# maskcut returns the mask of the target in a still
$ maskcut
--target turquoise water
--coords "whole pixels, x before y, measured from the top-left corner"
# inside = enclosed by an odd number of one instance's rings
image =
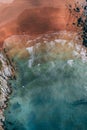
[[[15,60],[17,67],[17,79],[15,80],[9,81],[12,85],[13,92],[10,98],[9,102],[8,107],[5,112],[5,118],[6,116],[5,125],[5,130],[87,130],[87,64],[83,63],[81,59],[75,59],[72,68],[68,63],[67,65],[67,60],[59,59],[58,57],[49,61],[37,60],[37,64],[36,62],[30,69],[28,66],[28,59],[15,59]]]

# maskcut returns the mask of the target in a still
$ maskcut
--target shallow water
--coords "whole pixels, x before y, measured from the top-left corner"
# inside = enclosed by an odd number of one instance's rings
[[[10,98],[9,102],[8,107],[5,112],[6,121],[5,122],[5,130],[86,130],[87,128],[87,63],[83,63],[81,59],[80,58],[74,59],[72,67],[68,64],[66,59],[62,59],[57,56],[53,59],[49,58],[50,54],[45,52],[45,56],[44,54],[37,56],[34,65],[33,65],[29,68],[28,64],[29,60],[30,59],[16,59],[15,57],[15,61],[17,66],[17,79],[13,81],[9,81],[12,85],[13,92]],[[44,56],[46,57],[51,60],[48,60],[44,61]]]

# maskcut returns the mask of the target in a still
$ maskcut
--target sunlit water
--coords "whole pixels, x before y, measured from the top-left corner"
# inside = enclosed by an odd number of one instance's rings
[[[55,49],[56,46],[50,46],[52,47],[48,50],[42,52],[42,51],[35,53],[35,49],[29,53],[31,53],[30,59],[28,58],[23,59],[19,59],[15,57],[15,61],[17,66],[17,79],[15,80],[9,81],[12,85],[13,92],[10,98],[9,102],[8,107],[5,112],[6,121],[5,122],[5,130],[87,130],[87,64],[86,62],[84,63],[81,58],[75,58],[72,60],[68,61],[65,57],[70,56],[70,53],[68,52],[65,53],[61,52],[61,56],[59,53],[55,55],[55,51],[51,53],[50,54],[50,50]],[[30,51],[29,49],[28,47],[28,51]]]

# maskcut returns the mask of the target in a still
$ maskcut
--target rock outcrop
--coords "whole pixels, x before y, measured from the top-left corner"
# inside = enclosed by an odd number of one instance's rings
[[[7,104],[6,106],[7,103],[6,103],[9,98],[9,94],[11,93],[11,89],[9,84],[8,83],[9,78],[13,76],[13,69],[11,65],[9,64],[9,60],[8,59],[2,51],[0,54],[0,60],[1,64],[0,71],[0,130],[4,130],[3,129],[2,125],[3,127],[3,123],[5,119],[5,118],[3,113],[5,108],[6,108]]]

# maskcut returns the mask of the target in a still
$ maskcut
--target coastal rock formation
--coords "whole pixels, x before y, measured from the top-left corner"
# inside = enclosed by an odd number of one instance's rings
[[[9,78],[12,77],[13,73],[13,70],[11,65],[10,65],[8,60],[3,52],[1,52],[0,55],[0,64],[1,62],[0,66],[1,64],[0,69],[0,130],[3,130],[2,125],[3,127],[3,123],[5,119],[5,118],[3,114],[5,107],[6,109],[7,104],[6,103],[9,97],[10,92],[11,94],[11,89],[8,83]]]

